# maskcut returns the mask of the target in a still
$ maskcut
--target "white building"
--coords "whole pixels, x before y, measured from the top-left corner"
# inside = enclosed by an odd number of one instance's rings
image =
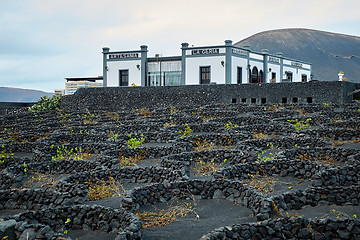
[[[81,78],[66,78],[65,89],[65,95],[69,95],[73,94],[80,88],[102,87],[103,87],[104,83],[103,82],[103,77],[83,77]]]
[[[131,85],[142,86],[163,86],[186,85],[209,84],[236,84],[259,83],[300,82],[305,82],[311,79],[311,64],[302,61],[290,59],[283,56],[282,53],[270,54],[267,49],[260,52],[251,51],[248,47],[241,47],[233,46],[231,40],[226,40],[224,45],[219,46],[189,47],[189,43],[182,43],[182,56],[166,57],[156,56],[153,58],[147,58],[147,46],[141,46],[140,50],[130,51],[122,51],[110,52],[110,48],[103,48],[103,79],[104,87],[131,86]]]

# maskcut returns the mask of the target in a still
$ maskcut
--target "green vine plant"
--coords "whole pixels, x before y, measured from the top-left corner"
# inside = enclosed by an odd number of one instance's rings
[[[64,226],[62,228],[64,234],[67,234],[68,233],[68,229],[70,228],[71,219],[70,218],[66,218],[68,219],[64,222]]]
[[[296,130],[302,130],[310,128],[309,124],[308,123],[313,120],[311,118],[307,118],[309,119],[299,121],[298,119],[294,120],[288,120],[288,122],[289,122],[294,126]]]
[[[192,133],[193,130],[187,125],[189,124],[182,124],[185,126],[185,130],[180,130],[179,133],[179,137],[182,138],[187,136],[191,133]]]
[[[128,134],[128,138],[129,138],[127,141],[127,146],[130,148],[136,148],[140,146],[140,145],[145,143],[145,139],[143,134],[140,135],[140,137],[137,137],[137,134],[135,134],[135,138],[134,136],[133,138],[131,134]]]
[[[234,124],[229,121],[227,122],[229,123],[225,124],[225,130],[228,130],[232,128],[239,127],[238,125]]]
[[[69,148],[66,146],[58,146],[57,149],[56,155],[52,157],[51,161],[62,160],[87,160],[91,158],[93,156],[90,154],[90,150],[86,150],[84,151],[81,147],[79,148]],[[53,145],[49,148],[53,148],[54,147]]]
[[[3,163],[4,161],[5,160],[1,160],[3,158],[14,155],[11,150],[7,150],[4,145],[1,145],[0,151],[0,163]]]
[[[274,153],[272,152],[275,151],[280,150],[280,148],[278,148],[274,147],[273,143],[268,143],[270,144],[267,144],[268,149],[261,152],[261,154],[258,154],[258,161],[259,163],[269,161],[274,159],[275,157]]]
[[[23,163],[23,170],[24,174],[26,174],[28,170],[28,167],[26,163],[24,161]]]
[[[119,136],[119,134],[115,133],[112,131],[108,131],[107,136],[108,134],[108,136],[112,141],[116,142]]]
[[[94,113],[90,113],[88,109],[87,112],[82,116],[83,120],[83,123],[86,124],[93,123],[97,123],[97,119]]]

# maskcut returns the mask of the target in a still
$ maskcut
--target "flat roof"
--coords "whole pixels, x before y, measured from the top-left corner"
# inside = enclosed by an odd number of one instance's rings
[[[86,81],[95,82],[99,80],[103,80],[103,76],[99,76],[97,77],[79,77],[75,78],[77,77],[71,78],[65,78],[68,82],[71,81]]]

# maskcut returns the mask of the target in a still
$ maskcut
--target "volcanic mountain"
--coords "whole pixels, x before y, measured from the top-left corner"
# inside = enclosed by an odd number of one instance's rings
[[[42,96],[46,96],[50,97],[53,96],[53,93],[50,93],[37,90],[23,89],[18,88],[0,87],[0,102],[37,102]]]
[[[256,34],[236,43],[237,47],[249,46],[251,50],[260,51],[267,48],[272,53],[282,52],[285,57],[301,60],[312,63],[312,71],[315,79],[323,81],[329,81],[338,80],[338,74],[340,71],[344,72],[347,79],[352,82],[360,82],[360,37],[334,33],[315,30],[298,29],[285,29],[266,31]]]

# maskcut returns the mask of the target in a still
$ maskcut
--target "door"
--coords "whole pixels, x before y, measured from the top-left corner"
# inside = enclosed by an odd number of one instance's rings
[[[237,67],[237,84],[242,84],[242,67]]]
[[[210,66],[205,66],[207,67],[200,67],[200,84],[210,84]]]
[[[119,70],[119,86],[128,86],[129,84],[129,70]]]

